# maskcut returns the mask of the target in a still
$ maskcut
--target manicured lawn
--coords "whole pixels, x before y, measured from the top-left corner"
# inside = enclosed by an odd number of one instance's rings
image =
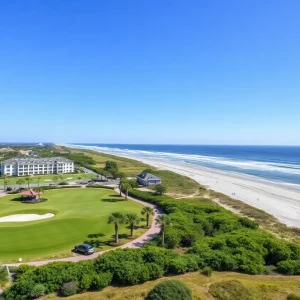
[[[64,181],[72,181],[76,180],[80,177],[83,181],[84,180],[97,177],[93,174],[87,174],[81,173],[83,174],[62,174],[63,178],[64,176]],[[34,183],[34,184],[38,183],[38,177],[41,177],[40,184],[50,183],[53,182],[53,177],[58,175],[54,174],[50,174],[48,175],[29,176],[31,179],[30,184]],[[25,180],[26,176],[21,176],[17,177],[13,176],[15,177],[8,177],[9,182],[8,186],[18,184],[16,183],[19,179],[23,179]],[[0,187],[4,185],[4,180],[0,177]],[[23,185],[27,186],[27,182],[26,181]]]
[[[23,257],[23,261],[69,256],[73,255],[71,251],[76,244],[86,242],[94,244],[98,251],[113,247],[113,240],[114,226],[106,223],[109,214],[116,211],[125,212],[135,212],[140,215],[142,206],[132,201],[125,201],[112,190],[100,189],[76,189],[60,190],[52,190],[44,192],[43,197],[49,199],[46,202],[34,204],[26,204],[16,201],[17,195],[11,195],[0,198],[0,216],[5,216],[13,214],[28,213],[36,213],[40,214],[51,213],[56,215],[52,218],[38,221],[14,223],[0,223],[0,262],[14,262]],[[127,235],[129,231],[126,224],[120,227],[121,244],[128,242]],[[135,232],[135,236],[141,235],[146,229],[138,228]]]

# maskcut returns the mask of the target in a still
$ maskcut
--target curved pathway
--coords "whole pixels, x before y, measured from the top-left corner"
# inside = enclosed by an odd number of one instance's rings
[[[153,208],[154,212],[152,224],[148,231],[138,238],[123,245],[110,249],[104,251],[96,252],[93,254],[88,256],[80,255],[58,259],[29,262],[19,263],[5,264],[8,266],[18,266],[22,264],[26,264],[35,266],[39,266],[58,261],[67,261],[76,262],[80,261],[93,259],[103,254],[103,253],[117,249],[132,248],[139,248],[152,239],[157,236],[160,232],[160,226],[155,223],[155,220],[159,214],[161,214],[164,212],[160,208],[153,204],[151,204],[141,200],[138,200],[132,197],[127,198],[131,200],[143,205],[144,206],[148,206]],[[119,193],[119,189],[115,189],[116,192]],[[123,198],[126,195],[122,194]]]

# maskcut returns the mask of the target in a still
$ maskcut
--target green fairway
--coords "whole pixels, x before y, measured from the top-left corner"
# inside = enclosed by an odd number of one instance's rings
[[[142,206],[132,201],[125,201],[112,190],[100,189],[70,189],[66,190],[55,190],[47,191],[43,194],[43,198],[48,198],[46,202],[31,204],[26,204],[16,201],[17,194],[0,198],[0,217],[15,214],[22,214],[35,213],[39,214],[52,213],[56,215],[49,219],[27,222],[11,223],[0,223],[0,262],[16,262],[20,257],[24,261],[71,256],[74,245],[85,242],[91,243],[95,246],[97,251],[99,251],[113,247],[112,240],[113,242],[114,225],[107,223],[108,215],[113,212],[117,211],[122,212],[135,212],[140,215]],[[121,243],[126,243],[129,230],[126,225],[121,225],[119,231],[120,233]],[[135,232],[135,236],[140,235],[146,230],[138,227]]]
[[[71,181],[78,180],[80,179],[85,180],[96,177],[96,175],[91,173],[80,173],[78,174],[58,174],[60,175],[58,176],[63,176],[63,181]],[[30,184],[37,184],[38,182],[38,178],[41,177],[40,182],[41,186],[42,184],[54,182],[53,178],[58,175],[56,174],[49,174],[47,175],[27,176],[31,178]],[[25,180],[26,176],[22,176],[16,177],[18,176],[14,176],[12,177],[6,177],[9,181],[8,186],[13,185],[17,185],[17,180],[21,179]],[[4,178],[0,178],[0,186],[3,186],[4,182]],[[21,185],[23,185],[27,186],[27,182]]]

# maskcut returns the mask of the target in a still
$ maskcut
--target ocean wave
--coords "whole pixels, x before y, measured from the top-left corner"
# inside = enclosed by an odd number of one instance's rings
[[[223,157],[206,156],[193,154],[185,154],[165,152],[155,152],[143,150],[134,150],[115,148],[103,147],[98,146],[76,145],[71,145],[79,148],[83,148],[117,155],[124,155],[133,158],[140,158],[160,160],[171,161],[185,162],[186,163],[192,164],[218,167],[230,167],[242,170],[250,170],[270,172],[275,172],[287,174],[300,175],[300,165],[275,162],[245,161],[247,160],[234,160],[229,158]]]

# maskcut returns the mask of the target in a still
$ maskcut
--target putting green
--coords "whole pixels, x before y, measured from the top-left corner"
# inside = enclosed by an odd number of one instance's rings
[[[102,189],[91,189],[75,188],[73,189],[51,190],[47,191],[43,194],[43,198],[48,198],[46,202],[31,204],[25,204],[17,200],[19,195],[11,195],[0,198],[0,217],[17,214],[28,214],[32,213],[39,214],[52,213],[56,215],[49,219],[27,222],[11,223],[0,223],[0,262],[17,262],[20,257],[24,261],[71,256],[74,245],[85,242],[93,244],[98,252],[99,251],[113,247],[112,241],[113,241],[114,228],[113,224],[107,224],[108,217],[111,213],[117,211],[124,212],[136,212],[139,216],[142,208],[141,204],[131,201],[125,201],[112,190]],[[127,235],[130,232],[126,225],[121,225],[119,231],[122,244],[128,242]],[[140,227],[135,230],[135,236],[141,235],[145,230]]]

